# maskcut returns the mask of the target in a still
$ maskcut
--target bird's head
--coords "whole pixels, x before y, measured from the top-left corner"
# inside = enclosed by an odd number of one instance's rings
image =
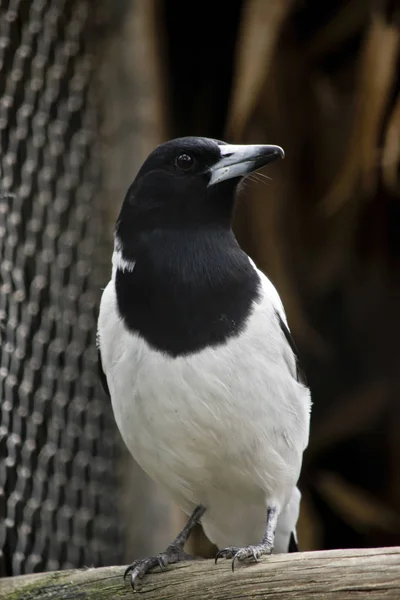
[[[281,147],[270,145],[233,145],[209,138],[195,137],[184,137],[169,141],[158,146],[145,161],[128,191],[117,224],[117,236],[122,242],[138,234],[161,229],[185,230],[210,226],[230,227],[238,183],[246,176],[276,159],[285,156]]]

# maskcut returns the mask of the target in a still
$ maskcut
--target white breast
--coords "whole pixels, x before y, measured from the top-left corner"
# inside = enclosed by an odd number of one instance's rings
[[[208,508],[202,522],[206,532],[218,546],[255,543],[262,537],[267,503],[273,502],[281,509],[288,503],[299,475],[303,451],[308,441],[310,399],[308,390],[294,379],[295,361],[280,329],[274,310],[284,312],[278,296],[270,281],[261,274],[265,297],[256,304],[244,332],[224,345],[207,349],[190,356],[173,358],[151,349],[143,339],[127,331],[117,312],[114,285],[112,280],[103,293],[99,319],[99,340],[103,366],[110,390],[115,418],[125,443],[136,460],[154,480],[168,488],[176,502],[188,513],[200,502]]]

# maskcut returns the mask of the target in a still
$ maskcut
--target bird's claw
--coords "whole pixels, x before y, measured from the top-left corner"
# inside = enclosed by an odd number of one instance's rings
[[[249,547],[242,548],[238,550],[233,558],[232,563],[232,572],[234,572],[235,566],[236,561],[242,561],[250,559],[254,561],[254,562],[258,562],[258,560],[261,554],[257,546],[247,546]]]
[[[215,564],[217,564],[218,559],[223,558],[227,559],[232,558],[234,557],[237,552],[238,552],[239,548],[235,547],[228,547],[218,551],[215,558]]]
[[[138,582],[143,579],[146,574],[156,567],[159,567],[163,572],[167,565],[186,560],[194,559],[176,546],[169,546],[166,551],[155,556],[137,560],[127,567],[124,574],[124,580],[130,574],[130,581],[133,591],[139,591]]]
[[[272,551],[272,547],[266,544],[260,544],[258,545],[251,545],[243,548],[229,547],[223,549],[218,552],[215,559],[215,564],[219,558],[225,558],[229,559],[232,558],[232,570],[234,573],[236,560],[241,562],[250,559],[257,563],[261,555],[269,555]]]
[[[159,565],[161,569],[164,569],[160,555],[151,557],[134,561],[131,565],[129,565],[125,571],[124,576],[124,581],[130,573],[130,583],[133,591],[138,591],[138,581],[142,579],[147,573],[155,567]]]

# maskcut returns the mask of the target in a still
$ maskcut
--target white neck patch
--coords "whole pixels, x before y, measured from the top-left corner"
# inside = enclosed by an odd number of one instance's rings
[[[135,261],[130,261],[123,258],[122,254],[120,241],[115,237],[114,250],[112,257],[113,273],[117,270],[129,272],[133,272],[135,265]]]

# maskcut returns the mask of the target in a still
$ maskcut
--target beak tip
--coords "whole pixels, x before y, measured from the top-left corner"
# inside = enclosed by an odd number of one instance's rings
[[[285,153],[282,147],[277,146],[276,149],[275,153],[278,154],[281,159],[284,159],[285,157]]]

